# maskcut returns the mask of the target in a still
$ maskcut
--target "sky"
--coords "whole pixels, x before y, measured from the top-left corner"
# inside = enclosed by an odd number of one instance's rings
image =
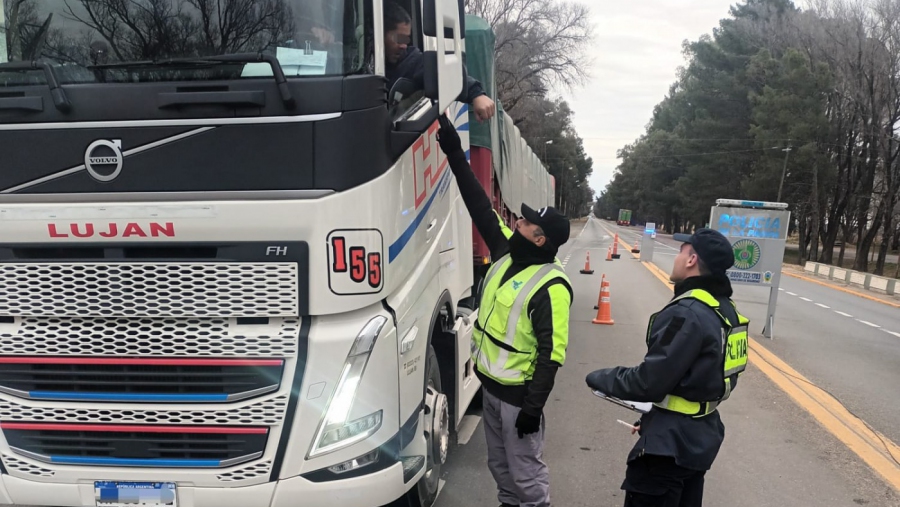
[[[729,8],[737,0],[632,0],[628,1],[582,0],[590,6],[596,34],[588,55],[592,58],[591,78],[585,85],[562,94],[575,112],[574,123],[578,135],[582,137],[587,154],[593,159],[593,173],[589,183],[598,195],[612,178],[619,161],[616,157],[617,151],[643,134],[656,105],[662,101],[676,77],[677,68],[685,64],[681,46],[684,40],[697,40],[702,34],[710,34],[721,19],[728,17]]]

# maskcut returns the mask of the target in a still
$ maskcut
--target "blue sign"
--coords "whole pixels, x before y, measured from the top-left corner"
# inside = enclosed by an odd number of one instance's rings
[[[719,217],[715,228],[724,235],[734,237],[774,239],[781,239],[784,235],[782,229],[783,225],[780,217],[763,216],[748,210],[748,214],[737,213],[727,214],[723,213]]]

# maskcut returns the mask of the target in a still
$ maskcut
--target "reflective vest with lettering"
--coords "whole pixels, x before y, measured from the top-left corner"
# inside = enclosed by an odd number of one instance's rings
[[[748,346],[748,329],[749,319],[737,312],[733,302],[734,312],[739,321],[734,325],[721,313],[719,301],[708,292],[701,289],[695,289],[675,298],[667,307],[676,304],[681,300],[690,298],[698,300],[713,309],[722,323],[722,340],[724,380],[725,386],[724,394],[719,400],[693,401],[674,395],[668,395],[660,402],[653,405],[663,409],[695,417],[702,417],[715,411],[718,405],[729,397],[738,377],[746,369]],[[655,319],[658,313],[651,316],[650,327]],[[648,327],[648,343],[650,336],[650,331]]]
[[[512,264],[512,258],[507,254],[493,264],[484,281],[484,290],[472,340],[471,357],[481,373],[503,385],[521,385],[532,378],[537,358],[537,340],[528,313],[528,306],[535,293],[553,279],[561,278],[570,283],[568,278],[559,262],[529,266],[501,284],[503,276]],[[553,356],[564,360],[566,343],[553,343]]]

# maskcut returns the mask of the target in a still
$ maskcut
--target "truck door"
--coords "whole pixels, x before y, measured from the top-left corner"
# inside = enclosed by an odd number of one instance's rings
[[[423,0],[423,30],[426,37],[425,64],[425,95],[436,101],[440,111],[445,111],[463,90],[464,82],[463,57],[464,19],[463,0]]]

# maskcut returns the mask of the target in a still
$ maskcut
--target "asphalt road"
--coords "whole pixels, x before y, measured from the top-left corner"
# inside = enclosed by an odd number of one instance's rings
[[[600,367],[637,364],[645,353],[644,334],[648,317],[669,301],[672,291],[626,253],[613,263],[602,260],[611,241],[598,220],[589,221],[583,233],[561,252],[574,286],[568,357],[546,408],[547,432],[545,458],[551,469],[552,504],[563,507],[597,507],[622,505],[623,497],[619,488],[625,471],[625,458],[635,439],[616,419],[631,420],[635,414],[595,398],[585,386],[584,375]],[[784,506],[900,506],[900,497],[840,442],[818,424],[751,364],[734,395],[721,408],[727,435],[723,449],[707,478],[706,505],[735,507]],[[854,369],[845,375],[831,375],[835,385],[859,384],[892,377],[895,383],[880,386],[879,403],[859,402],[874,417],[883,410],[885,423],[892,409],[883,409],[897,393],[888,393],[896,384],[896,357],[885,352],[894,348],[888,340],[898,338],[847,317],[827,317],[825,309],[783,294],[779,304],[778,341],[765,343],[795,367],[804,371],[806,363]],[[466,444],[453,449],[437,507],[497,506],[495,487],[487,467],[483,432],[479,424]],[[591,325],[602,272],[611,282],[613,326]],[[886,326],[898,318],[874,308],[856,301],[846,301],[846,310],[860,313],[860,318],[878,319]],[[765,296],[738,291],[738,304],[753,319],[764,305]],[[803,294],[838,306],[844,295],[825,295],[810,287]],[[592,252],[594,275],[579,275],[587,249]],[[832,332],[825,338],[815,330],[846,325],[846,331]],[[856,359],[848,350],[858,350],[854,343],[864,341],[867,352]],[[875,357],[878,339],[883,340],[883,357]],[[786,280],[785,288],[808,288]],[[758,324],[751,330],[758,335]]]

